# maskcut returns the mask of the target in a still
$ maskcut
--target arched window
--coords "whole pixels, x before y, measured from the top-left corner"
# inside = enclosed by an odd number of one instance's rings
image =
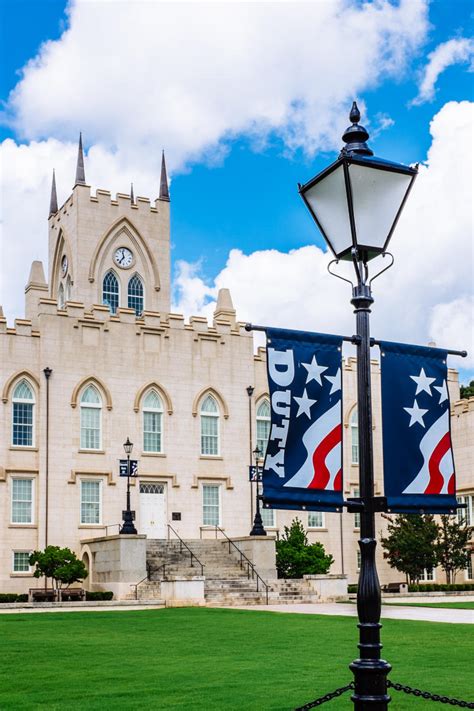
[[[200,409],[201,431],[201,455],[207,455],[214,456],[219,455],[219,410],[218,405],[214,397],[209,394],[203,401]]]
[[[72,283],[70,275],[68,275],[66,281],[65,296],[65,300],[66,302],[71,300],[71,293]]]
[[[12,401],[13,405],[12,422],[12,446],[32,447],[34,438],[34,406],[35,402],[34,391],[26,379],[21,379],[13,391]]]
[[[261,456],[264,457],[266,452],[270,429],[270,404],[268,399],[263,399],[257,407],[256,416],[256,434],[257,446],[261,452]]]
[[[65,304],[64,289],[62,282],[59,286],[58,293],[58,308],[60,309],[64,309]]]
[[[151,388],[143,399],[143,448],[144,452],[154,452],[158,453],[162,452],[162,428],[163,406],[161,398],[155,390]]]
[[[91,384],[86,387],[81,396],[80,403],[80,445],[81,449],[92,450],[97,450],[101,449],[101,421],[102,399],[96,387]]]
[[[351,443],[351,460],[352,464],[359,464],[359,451],[358,428],[358,411],[355,407],[350,417]]]
[[[137,316],[141,315],[143,311],[144,301],[143,288],[143,284],[141,278],[136,274],[129,279],[128,288],[128,308],[134,309]]]
[[[119,284],[116,276],[113,271],[108,271],[103,280],[102,303],[108,306],[112,314],[116,313],[119,303]]]

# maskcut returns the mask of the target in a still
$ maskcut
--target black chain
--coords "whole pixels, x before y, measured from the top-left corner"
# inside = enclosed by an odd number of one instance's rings
[[[347,691],[354,688],[354,683],[352,682],[345,686],[338,689],[302,706],[294,710],[297,711],[308,711],[308,710],[318,706],[340,696]]]
[[[396,691],[399,691],[429,700],[454,706],[458,706],[463,708],[474,709],[474,702],[469,702],[435,694],[425,691],[421,691],[421,690],[387,680],[387,686],[390,687]]]

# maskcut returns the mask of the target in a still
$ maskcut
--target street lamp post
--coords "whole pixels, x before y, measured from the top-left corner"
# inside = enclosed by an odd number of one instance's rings
[[[300,193],[335,258],[334,262],[349,260],[353,262],[356,277],[351,300],[356,318],[360,501],[362,505],[359,546],[361,553],[361,564],[357,597],[360,656],[350,666],[354,676],[354,693],[352,697],[355,711],[386,711],[390,698],[387,692],[387,676],[392,666],[380,657],[382,646],[380,640],[381,591],[376,566],[375,512],[384,510],[384,500],[374,496],[374,469],[373,464],[369,314],[373,300],[370,284],[377,274],[369,280],[368,261],[379,255],[385,256],[388,244],[417,174],[417,168],[403,165],[375,158],[366,142],[369,136],[365,128],[359,125],[360,113],[354,101],[350,114],[351,125],[342,136],[346,145],[335,162],[307,183],[299,186]]]
[[[249,535],[252,536],[266,536],[267,534],[263,525],[260,509],[260,504],[261,496],[259,492],[259,484],[261,480],[262,467],[261,466],[261,457],[262,453],[258,445],[253,452],[255,460],[256,484],[256,502],[255,515],[252,528]]]
[[[126,510],[123,511],[123,523],[120,529],[120,534],[138,534],[133,522],[133,512],[131,511],[130,500],[130,455],[133,448],[133,444],[127,436],[127,439],[123,446],[127,457],[127,487]]]

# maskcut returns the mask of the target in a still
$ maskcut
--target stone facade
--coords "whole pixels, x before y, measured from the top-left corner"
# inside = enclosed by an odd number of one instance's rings
[[[49,217],[49,276],[46,282],[42,264],[35,261],[26,290],[25,316],[9,327],[0,312],[0,387],[2,394],[0,429],[0,591],[22,592],[39,584],[25,567],[25,553],[51,544],[67,546],[81,553],[81,542],[117,532],[125,502],[126,479],[119,477],[119,460],[124,458],[122,444],[128,436],[134,444],[132,458],[139,461],[138,477],[132,481],[131,496],[138,532],[165,538],[169,523],[183,539],[198,539],[217,535],[209,521],[216,520],[229,537],[247,537],[254,517],[254,491],[248,480],[249,456],[256,443],[256,412],[267,395],[265,351],[254,353],[253,338],[237,320],[228,290],[221,290],[212,325],[200,317],[191,317],[188,324],[181,315],[170,313],[170,268],[169,201],[167,197],[151,201],[99,190],[92,196],[89,186],[79,183],[61,208]],[[349,582],[357,581],[357,531],[355,514],[326,513],[309,528],[310,540],[320,540],[335,559],[331,573],[348,575]],[[460,493],[472,495],[473,420],[474,400],[457,402],[459,395],[456,371],[449,371],[449,385],[454,406],[452,424]],[[352,417],[356,402],[356,362],[350,357],[344,364],[344,463],[345,495],[353,495],[358,486],[358,470],[352,445]],[[374,444],[377,495],[382,493],[382,461],[379,364],[373,360]],[[112,269],[118,284],[116,313],[103,303],[103,280]],[[162,439],[153,452],[145,443],[145,400],[151,391],[158,396],[158,409],[148,418],[148,437]],[[129,307],[127,286],[135,273],[143,285],[143,308]],[[296,514],[277,510],[269,533],[281,533]],[[378,550],[381,581],[401,579],[385,564]],[[211,394],[211,411],[202,432],[201,408]],[[116,253],[124,248],[132,255],[127,266],[117,264]],[[308,513],[302,511],[300,517],[308,527]],[[32,426],[22,420],[32,411]],[[89,385],[92,401],[83,401]],[[23,381],[31,394],[18,390]],[[379,517],[377,531],[386,526]],[[247,387],[255,388],[249,399]]]

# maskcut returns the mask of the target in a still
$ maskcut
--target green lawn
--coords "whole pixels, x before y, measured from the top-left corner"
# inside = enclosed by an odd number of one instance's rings
[[[474,609],[474,601],[466,601],[464,602],[428,603],[420,603],[412,602],[414,603],[385,602],[382,604],[387,605],[418,607],[444,608],[459,609]]]
[[[266,711],[289,710],[350,681],[352,676],[347,666],[356,654],[356,621],[350,618],[233,610],[183,608],[142,611],[0,615],[0,638],[2,642],[0,705],[1,711],[37,709],[83,711],[181,709],[192,711]],[[465,625],[386,620],[382,631],[386,656],[393,666],[392,680],[469,700],[472,696],[472,627]],[[425,701],[398,694],[392,707],[397,710],[427,709]],[[353,708],[347,694],[329,704],[331,710]]]

